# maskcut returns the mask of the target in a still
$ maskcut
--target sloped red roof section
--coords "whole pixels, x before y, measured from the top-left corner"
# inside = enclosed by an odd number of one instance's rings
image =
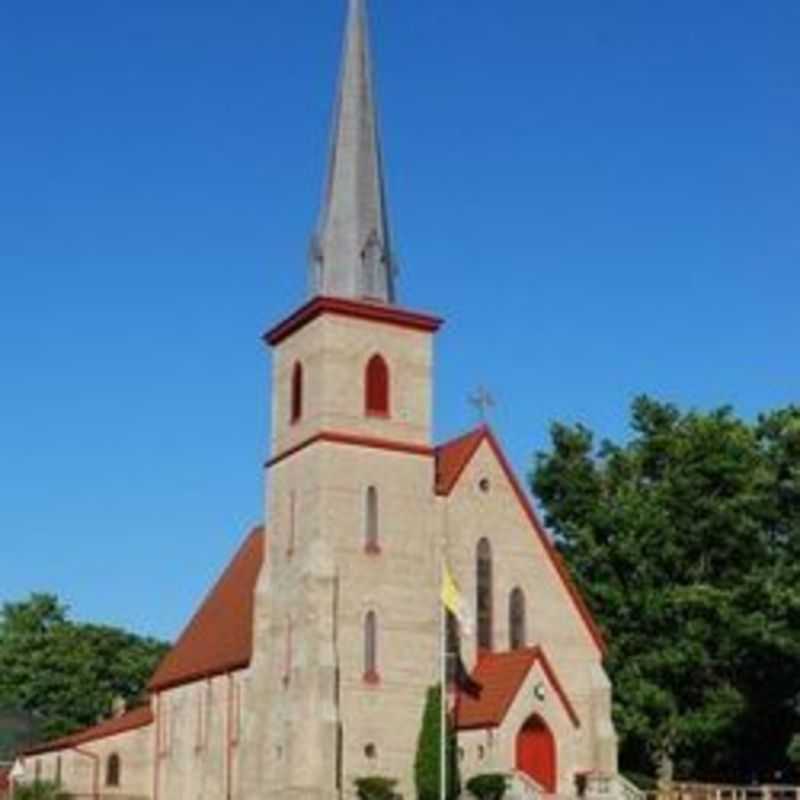
[[[435,451],[436,463],[436,493],[445,496],[450,494],[467,465],[485,437],[487,430],[484,425],[477,429],[437,447]]]
[[[25,755],[35,755],[78,746],[93,741],[140,728],[149,725],[153,722],[153,715],[149,705],[137,708],[119,717],[105,721],[92,727],[81,730],[68,736],[53,740],[26,750]]]
[[[458,729],[492,728],[500,725],[534,664],[539,662],[551,685],[574,726],[580,728],[580,722],[573,706],[565,692],[542,649],[538,647],[498,653],[486,653],[481,656],[472,675],[472,680],[482,688],[477,696],[460,692],[456,708],[456,721]]]
[[[484,425],[469,433],[442,445],[436,449],[436,493],[446,497],[453,491],[465,469],[483,441],[487,441],[501,466],[511,486],[554,568],[602,655],[606,655],[607,647],[603,634],[575,584],[564,561],[540,522],[530,500],[513,471],[496,438],[488,426]]]
[[[253,529],[221,577],[213,588],[172,649],[162,661],[149,684],[151,691],[159,691],[196,680],[209,677],[248,666],[252,656],[252,636],[255,586],[263,562],[265,532],[262,526]]]

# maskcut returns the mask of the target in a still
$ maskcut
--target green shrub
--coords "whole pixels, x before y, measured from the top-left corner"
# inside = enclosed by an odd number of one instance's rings
[[[370,776],[356,779],[354,783],[356,787],[359,800],[402,800],[402,796],[395,791],[397,780],[381,776]]]
[[[71,795],[61,789],[57,784],[47,781],[36,781],[30,784],[22,785],[16,787],[14,793],[15,800],[72,800]]]
[[[508,780],[506,775],[499,773],[484,773],[476,776],[470,779],[466,785],[467,790],[479,800],[502,800],[508,788]]]

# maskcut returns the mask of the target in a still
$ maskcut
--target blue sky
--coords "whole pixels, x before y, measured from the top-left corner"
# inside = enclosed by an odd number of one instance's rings
[[[195,1],[11,0],[0,8],[0,362],[0,601],[24,598],[31,590],[56,591],[78,617],[173,638],[260,513],[268,415],[268,358],[258,336],[305,298],[305,253],[319,198],[344,9],[344,0]],[[640,391],[701,408],[730,403],[746,416],[800,399],[798,359],[800,279],[800,5],[794,0],[722,0],[534,2],[530,0],[396,2],[373,0],[373,31],[392,216],[401,263],[402,304],[447,317],[437,348],[436,431],[440,439],[475,423],[466,395],[484,383],[499,401],[492,420],[516,467],[525,472],[554,419],[584,422],[604,436],[624,436],[630,399]]]

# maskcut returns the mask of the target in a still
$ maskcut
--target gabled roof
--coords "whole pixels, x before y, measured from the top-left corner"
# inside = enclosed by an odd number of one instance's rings
[[[97,725],[77,732],[68,736],[53,740],[26,750],[25,755],[30,756],[75,747],[93,741],[150,725],[153,721],[153,716],[150,706],[146,705],[135,709],[119,717],[105,721]]]
[[[530,500],[519,482],[493,433],[487,425],[483,425],[469,433],[446,443],[436,448],[436,493],[442,496],[450,496],[467,466],[484,441],[488,443],[496,457],[546,553],[595,643],[604,656],[608,650],[602,633],[575,584],[562,558],[538,518]]]
[[[580,722],[574,708],[557,678],[544,652],[540,647],[535,647],[500,653],[486,653],[481,656],[472,675],[472,680],[482,687],[476,697],[461,691],[457,701],[456,722],[459,729],[493,728],[501,724],[534,664],[538,662],[574,726],[580,728]]]
[[[252,657],[252,645],[255,585],[264,559],[264,528],[260,526],[253,529],[236,555],[179,638],[175,645],[162,661],[149,684],[151,691],[159,691],[196,680],[247,667]]]

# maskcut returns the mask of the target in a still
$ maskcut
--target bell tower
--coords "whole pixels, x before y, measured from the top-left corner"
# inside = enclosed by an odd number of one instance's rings
[[[431,438],[433,337],[442,320],[396,306],[395,279],[373,81],[365,0],[349,0],[343,59],[336,100],[328,171],[319,219],[310,248],[310,300],[264,335],[272,351],[272,431],[266,481],[267,549],[257,591],[250,691],[259,699],[249,706],[260,709],[248,722],[248,734],[258,745],[258,755],[243,765],[242,786],[246,800],[268,797],[333,798],[354,796],[354,779],[374,774],[397,778],[401,794],[413,796],[413,764],[427,688],[439,679],[437,515],[434,496],[435,464]]]

